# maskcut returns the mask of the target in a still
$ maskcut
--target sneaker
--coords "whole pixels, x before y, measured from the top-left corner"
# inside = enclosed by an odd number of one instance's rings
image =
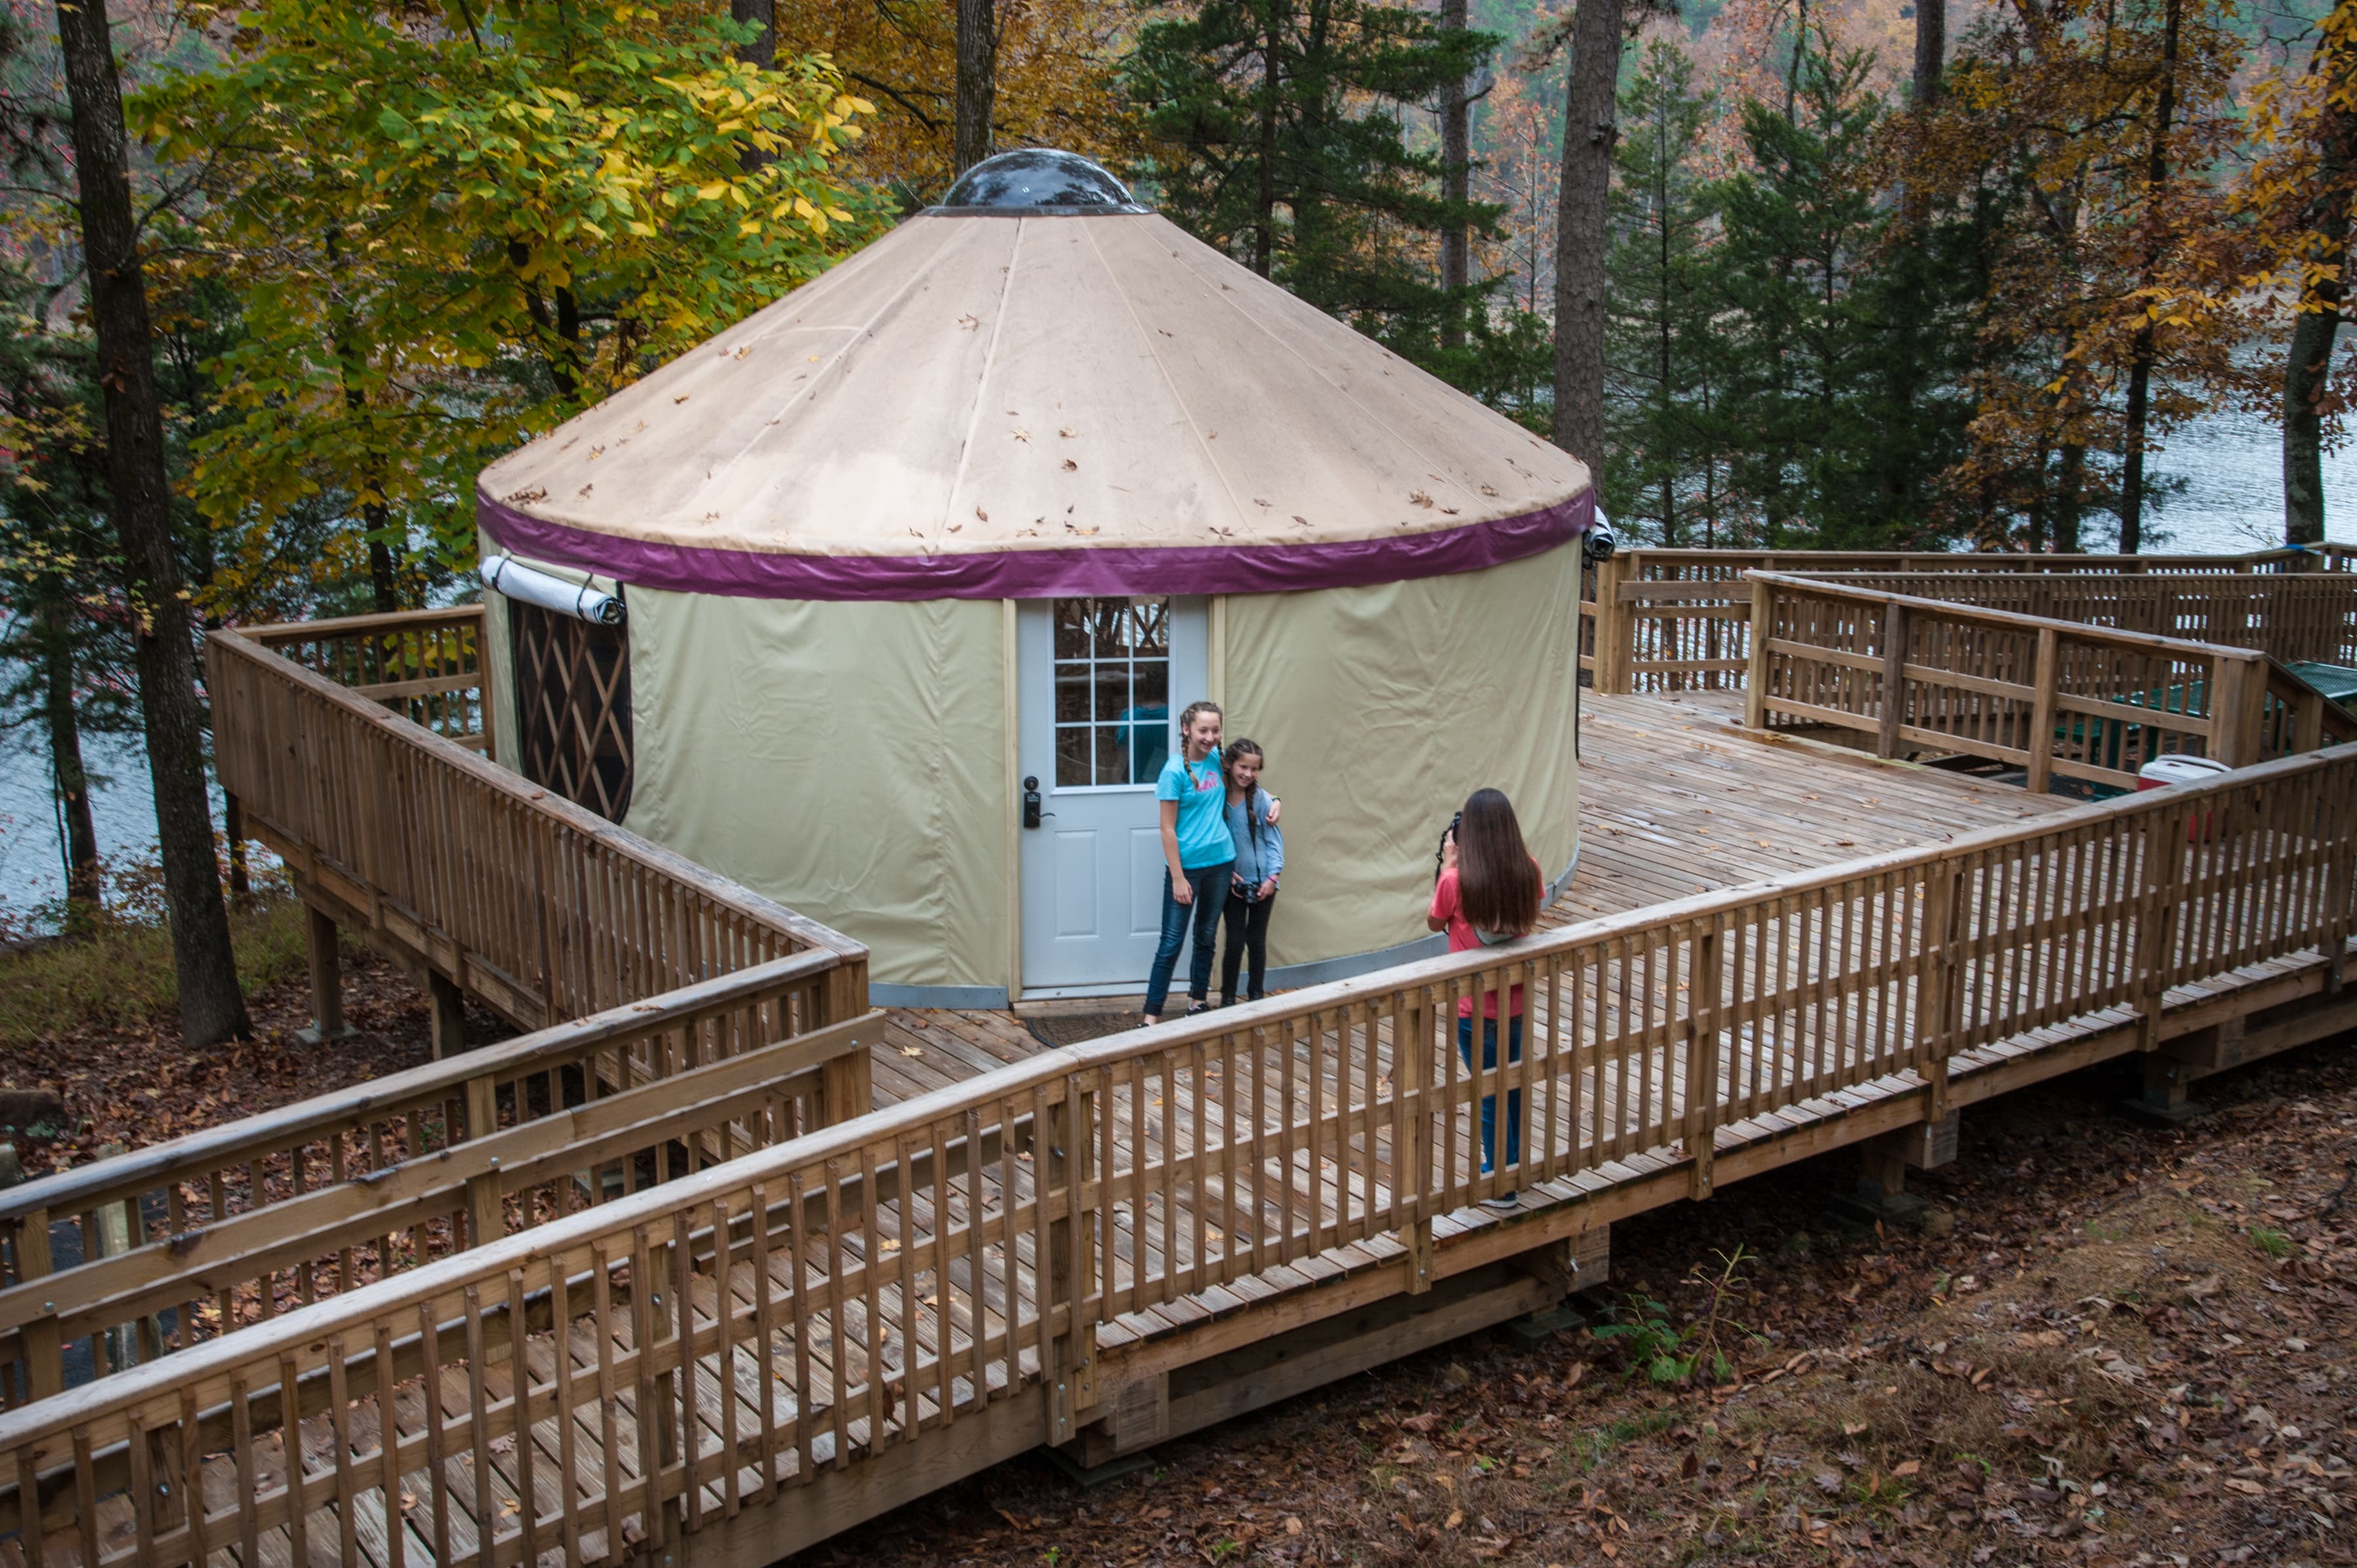
[[[1189,1017],[1211,1011],[1211,1005],[1207,999],[1195,999],[1188,1005],[1186,1015]]]
[[[1480,1199],[1481,1206],[1494,1210],[1506,1211],[1519,1208],[1519,1197],[1517,1192],[1507,1192]]]

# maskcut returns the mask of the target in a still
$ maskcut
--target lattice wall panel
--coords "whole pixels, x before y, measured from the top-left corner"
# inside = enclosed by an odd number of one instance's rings
[[[509,605],[520,736],[521,771],[532,780],[619,823],[630,805],[634,773],[627,629],[597,625],[512,600]]]

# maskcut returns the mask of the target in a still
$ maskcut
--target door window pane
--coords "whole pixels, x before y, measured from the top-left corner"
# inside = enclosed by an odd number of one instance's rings
[[[1151,785],[1170,751],[1169,653],[1170,601],[1166,598],[1086,597],[1054,600],[1056,768],[1059,788]]]

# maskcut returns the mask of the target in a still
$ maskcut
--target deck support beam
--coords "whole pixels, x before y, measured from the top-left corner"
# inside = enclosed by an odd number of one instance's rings
[[[2173,1051],[2157,1050],[2141,1053],[2137,1060],[2141,1085],[2137,1096],[2125,1103],[2124,1109],[2138,1120],[2179,1126],[2206,1114],[2209,1107],[2190,1100],[2188,1090],[2194,1075],[2191,1066]]]
[[[432,1058],[438,1060],[461,1053],[465,1048],[463,992],[457,983],[436,972],[429,972],[427,977],[431,1049]]]
[[[339,929],[333,918],[307,902],[307,943],[313,1012],[312,1026],[297,1031],[297,1038],[307,1045],[319,1046],[349,1039],[356,1033],[345,1022],[342,1001]]]
[[[1920,1122],[1865,1140],[1858,1144],[1859,1167],[1851,1191],[1835,1197],[1835,1207],[1845,1215],[1875,1223],[1921,1225],[1931,1207],[1922,1197],[1906,1192],[1906,1171],[1911,1166],[1932,1168],[1930,1161],[1939,1156],[1933,1145],[1933,1132],[1948,1123],[1945,1118],[1939,1122]]]

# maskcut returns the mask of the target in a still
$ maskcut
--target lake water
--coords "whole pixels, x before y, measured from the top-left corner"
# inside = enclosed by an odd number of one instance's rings
[[[2167,498],[2157,521],[2162,539],[2147,544],[2148,550],[2231,554],[2271,546],[2280,539],[2280,449],[2277,430],[2256,415],[2220,414],[2175,435],[2157,463],[2161,474],[2186,479],[2184,492]],[[22,919],[35,905],[60,897],[65,877],[45,755],[31,733],[20,731],[0,738],[0,917]],[[95,737],[88,745],[87,765],[104,780],[93,789],[93,809],[102,852],[111,857],[152,855],[155,843],[152,798],[142,749],[135,737]],[[2336,542],[2357,543],[2357,451],[2345,450],[2326,457],[2329,534]]]

